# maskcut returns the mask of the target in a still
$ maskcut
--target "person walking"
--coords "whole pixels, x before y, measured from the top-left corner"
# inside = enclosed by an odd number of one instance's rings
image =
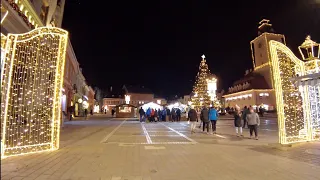
[[[154,113],[154,121],[157,122],[158,120],[158,112],[155,108]]]
[[[243,110],[242,116],[243,122],[243,127],[241,128],[245,128],[247,124],[246,117],[246,116],[249,112],[249,107],[248,109],[246,105]]]
[[[172,118],[172,122],[174,122],[176,119],[176,113],[174,109],[172,107],[171,114]]]
[[[199,108],[195,111],[197,111],[198,119],[200,119],[199,128],[200,129],[201,129],[202,123],[201,110]]]
[[[214,108],[216,107],[211,107],[209,111],[209,117],[212,127],[212,133],[215,134],[216,134],[216,123],[218,119],[219,113],[218,115],[218,111]]]
[[[86,109],[85,108],[84,113],[85,119],[87,119],[88,110]]]
[[[201,112],[201,118],[203,122],[203,133],[205,130],[205,126],[207,129],[207,134],[209,134],[209,111],[205,105]]]
[[[140,122],[142,122],[145,114],[145,112],[142,107],[139,109],[140,118]]]
[[[238,137],[240,136],[243,137],[242,131],[241,116],[240,108],[236,108],[235,112],[234,113],[234,123],[236,131],[237,138]]]
[[[258,114],[253,111],[255,110],[251,107],[250,106],[249,113],[250,114],[247,114],[246,118],[248,125],[248,126],[250,130],[250,139],[251,139],[253,135],[253,131],[255,134],[255,139],[258,140],[258,127],[260,124],[260,119]]]
[[[116,110],[112,109],[112,117],[114,117],[115,111]]]
[[[169,108],[167,106],[166,111],[166,115],[167,115],[166,119],[167,117],[166,121],[171,121],[172,120],[171,117],[171,113]]]
[[[162,111],[162,121],[164,121],[165,123],[167,115],[167,111],[168,110],[164,109]]]
[[[150,122],[151,118],[150,120],[151,112],[151,108],[149,107],[146,112],[146,115],[149,122]]]
[[[151,110],[151,122],[154,122],[155,120],[155,112],[153,108]]]
[[[191,134],[195,133],[196,123],[198,119],[198,116],[196,111],[192,108],[191,108],[188,113],[188,118],[191,123]]]
[[[176,112],[176,120],[179,122],[181,119],[181,110],[178,108]]]
[[[162,119],[162,112],[159,108],[158,110],[158,121],[161,121]]]

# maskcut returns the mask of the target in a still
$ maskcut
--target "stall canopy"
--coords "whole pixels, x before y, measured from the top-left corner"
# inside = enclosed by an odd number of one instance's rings
[[[187,107],[188,107],[188,106],[179,102],[178,102],[171,104],[167,106],[171,111],[173,109],[171,108],[177,109],[178,108],[183,112],[185,112]]]
[[[146,112],[148,108],[154,109],[158,109],[156,110],[161,109],[162,111],[163,107],[162,106],[156,103],[150,102],[148,103],[147,103],[141,106],[145,112]]]

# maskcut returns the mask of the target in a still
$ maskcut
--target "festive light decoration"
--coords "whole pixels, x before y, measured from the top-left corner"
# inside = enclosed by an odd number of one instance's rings
[[[277,105],[279,133],[279,141],[281,144],[285,144],[312,140],[312,135],[314,130],[311,125],[309,93],[311,93],[306,86],[294,86],[294,84],[289,80],[297,76],[302,76],[306,74],[305,63],[297,58],[288,47],[281,43],[273,40],[269,42],[270,46],[272,70],[273,83],[275,90]]]
[[[100,106],[98,105],[94,105],[93,113],[94,112],[95,113],[99,113],[100,111]]]
[[[267,63],[265,63],[259,66],[257,66],[253,69],[256,70],[257,70],[265,67],[270,65],[269,62]]]
[[[125,100],[126,104],[129,104],[130,102],[130,95],[125,95]]]
[[[4,63],[4,67],[1,73],[1,121],[2,125],[1,132],[1,158],[9,156],[25,154],[43,151],[54,150],[59,148],[60,123],[61,117],[61,100],[64,70],[65,58],[68,35],[67,31],[57,28],[42,27],[23,34],[8,34],[6,45],[6,57]]]
[[[217,84],[217,79],[215,78],[210,78],[212,79],[207,79],[207,91],[210,97],[211,102],[212,101],[216,98]]]
[[[302,57],[305,65],[306,75],[295,79],[299,80],[298,86],[307,87],[307,92],[303,91],[303,87],[301,92],[307,96],[308,96],[308,101],[310,109],[310,123],[311,127],[310,128],[312,132],[310,133],[311,137],[308,137],[312,140],[320,140],[320,67],[320,45],[312,40],[310,35],[308,35],[302,45],[298,47]],[[314,53],[318,50],[318,54]],[[306,52],[306,57],[303,52]]]
[[[161,100],[157,100],[157,104],[161,104]]]
[[[210,75],[210,72],[208,68],[208,65],[206,64],[205,55],[202,55],[202,60],[199,67],[199,72],[198,72],[196,81],[194,86],[193,89],[194,96],[191,98],[192,104],[195,108],[200,108],[204,105],[209,106],[211,103],[210,97],[207,91],[207,85],[208,87],[207,79]]]

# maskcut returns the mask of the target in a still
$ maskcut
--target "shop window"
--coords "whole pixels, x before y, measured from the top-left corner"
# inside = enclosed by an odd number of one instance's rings
[[[130,113],[131,111],[131,107],[120,107],[119,110],[119,112],[126,113]]]

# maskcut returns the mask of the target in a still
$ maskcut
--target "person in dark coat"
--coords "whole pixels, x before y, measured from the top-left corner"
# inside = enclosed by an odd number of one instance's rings
[[[203,109],[202,109],[200,117],[201,117],[203,124],[203,133],[205,130],[205,126],[207,129],[207,134],[209,134],[209,111],[205,105]]]
[[[154,121],[157,122],[158,120],[158,113],[157,109],[154,109]]]
[[[157,112],[158,112],[158,121],[161,121],[162,119],[162,112],[159,108]]]
[[[172,120],[171,117],[171,113],[169,108],[166,108],[166,112],[167,118],[166,116],[167,119],[165,120],[170,121]]]
[[[242,116],[243,122],[243,127],[241,128],[245,128],[247,124],[246,117],[246,116],[249,112],[249,110],[246,105],[243,110]]]
[[[86,109],[85,108],[84,113],[85,119],[87,119],[88,110]]]
[[[114,117],[115,111],[116,110],[112,109],[112,117]]]
[[[236,108],[235,112],[234,113],[234,123],[236,131],[237,137],[242,136],[243,136],[242,133],[242,128],[241,119],[241,115],[240,108]]]
[[[164,109],[162,111],[162,121],[164,121],[165,123],[167,115],[167,111],[168,110]]]
[[[179,121],[181,120],[181,110],[178,108],[176,112],[176,120]]]
[[[142,122],[144,118],[145,114],[145,112],[142,107],[139,109],[140,121],[141,122]]]
[[[194,133],[195,133],[196,123],[198,120],[198,116],[196,111],[194,110],[196,109],[191,108],[188,113],[188,118],[191,123],[191,134]]]
[[[171,114],[172,118],[172,122],[174,122],[176,119],[176,113],[174,109],[172,107]]]

